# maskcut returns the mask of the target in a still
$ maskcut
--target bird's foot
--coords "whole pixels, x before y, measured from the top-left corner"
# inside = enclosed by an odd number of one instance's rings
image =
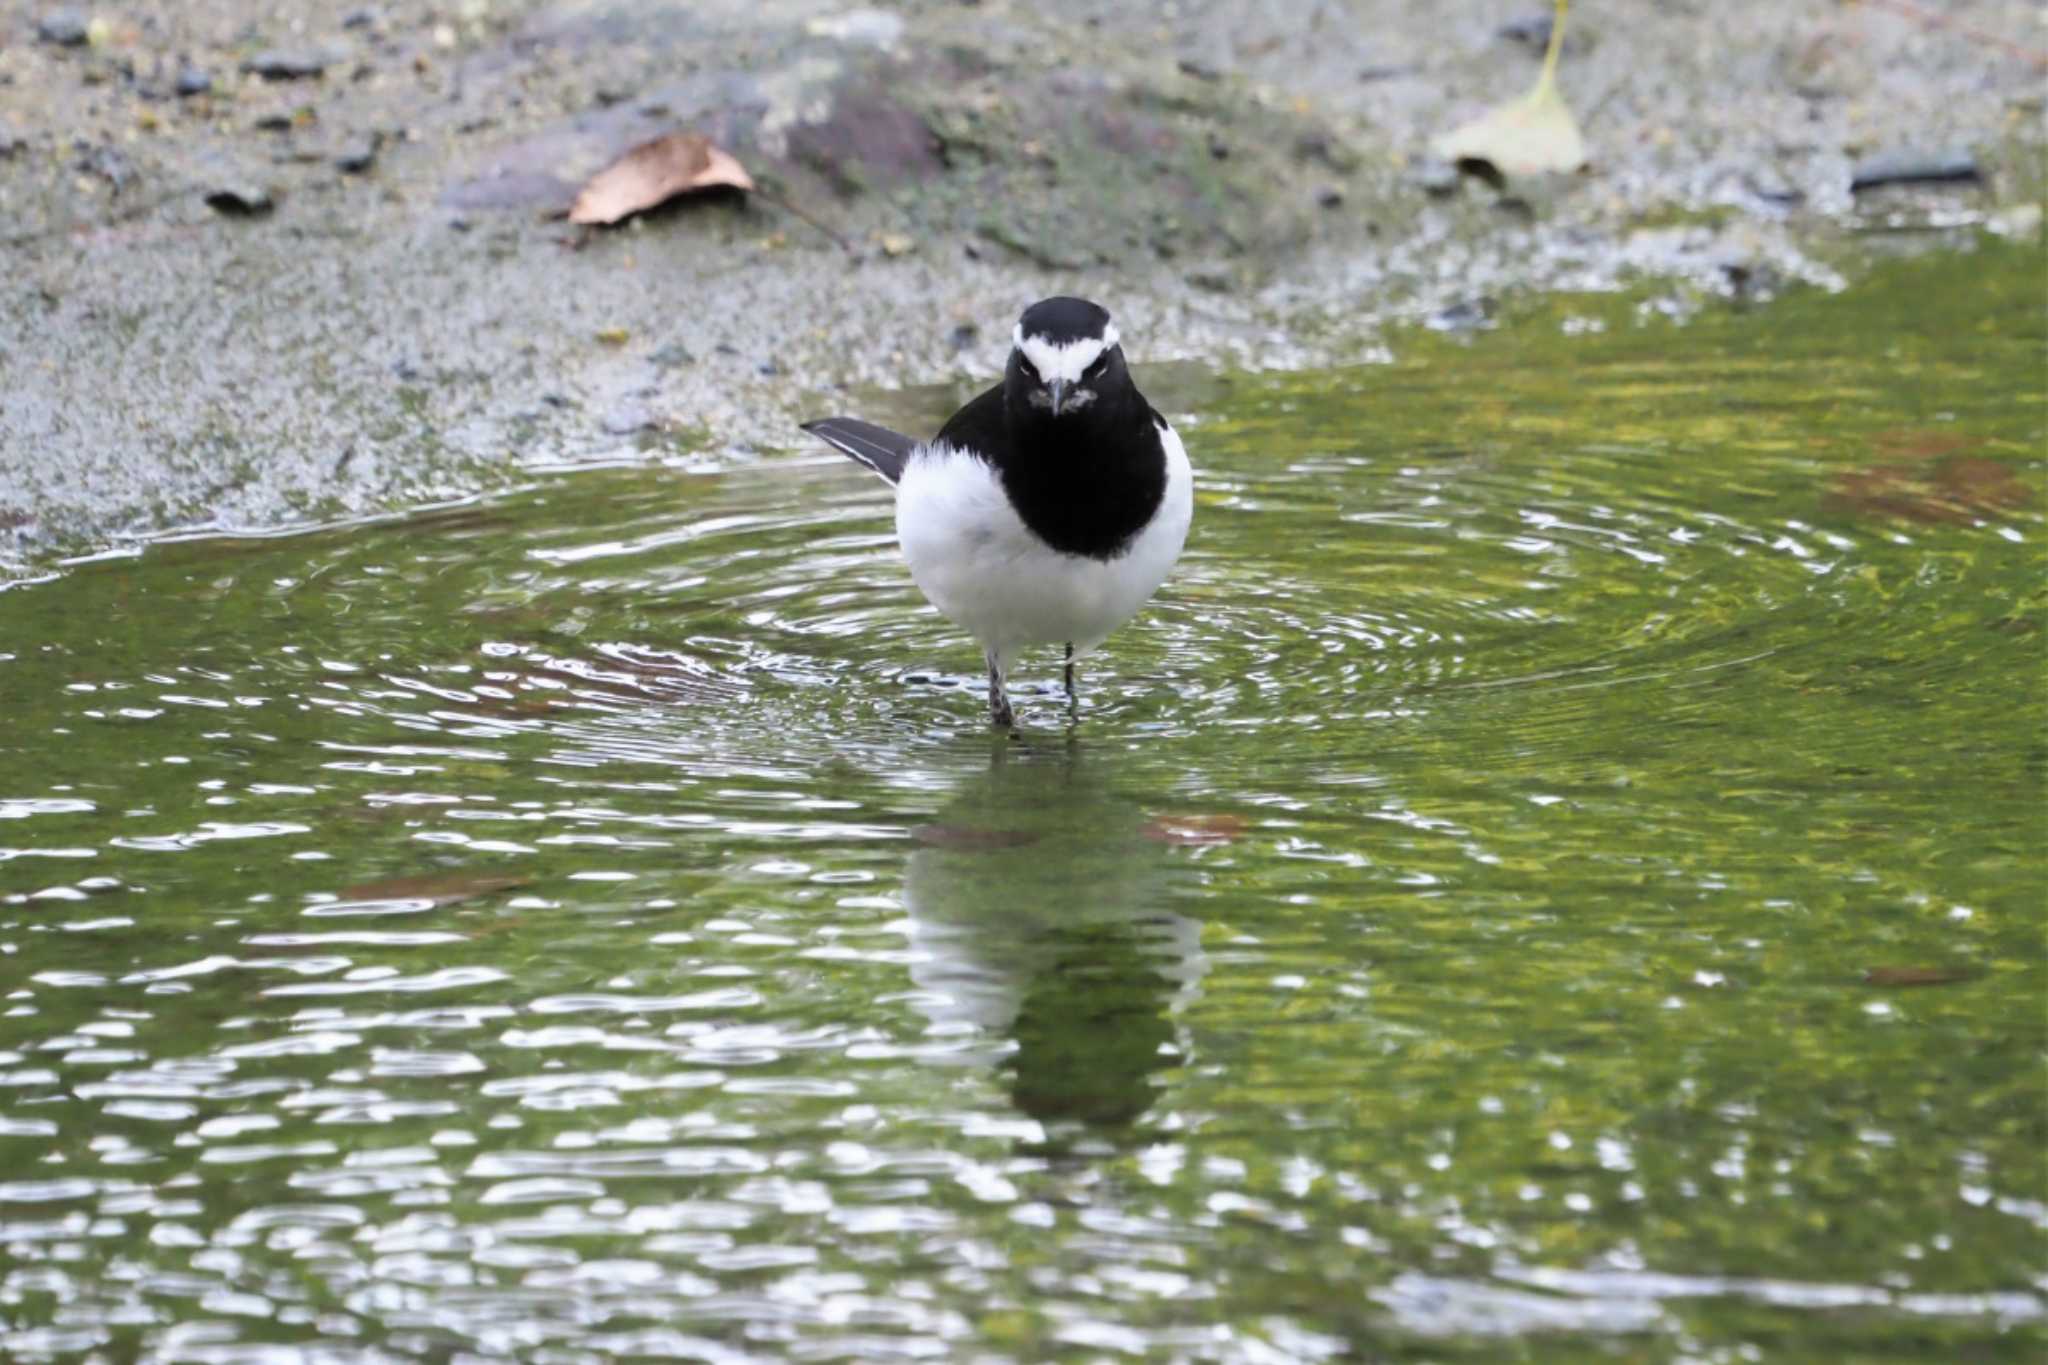
[[[1001,691],[992,689],[990,700],[990,717],[992,727],[1000,729],[1013,729],[1016,722],[1014,712],[1008,699]]]
[[[991,723],[994,728],[1013,729],[1015,725],[1015,716],[1005,690],[1002,672],[992,657],[989,662],[989,700]]]

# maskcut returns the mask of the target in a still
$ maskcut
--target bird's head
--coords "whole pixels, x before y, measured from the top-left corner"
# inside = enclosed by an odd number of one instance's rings
[[[1005,374],[1005,396],[1011,413],[1060,419],[1083,414],[1117,396],[1130,384],[1118,335],[1107,311],[1091,301],[1072,297],[1052,297],[1034,304],[1024,311],[1013,333],[1013,346]]]

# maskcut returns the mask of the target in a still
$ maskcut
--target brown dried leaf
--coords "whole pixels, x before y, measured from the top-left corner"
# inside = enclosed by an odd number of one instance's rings
[[[428,905],[441,906],[454,904],[526,885],[530,879],[524,877],[457,872],[393,878],[344,888],[338,895],[344,902],[423,902]]]
[[[739,161],[698,133],[671,133],[632,148],[586,182],[568,213],[571,223],[610,225],[657,206],[678,195],[719,186],[751,191],[755,184]]]

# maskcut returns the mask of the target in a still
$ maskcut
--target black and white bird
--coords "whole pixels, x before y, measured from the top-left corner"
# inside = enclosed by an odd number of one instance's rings
[[[803,426],[896,486],[896,532],[914,581],[936,608],[980,642],[988,668],[990,719],[999,728],[1015,725],[1004,678],[1022,648],[1042,644],[1066,645],[1066,690],[1073,696],[1073,663],[1134,615],[1162,584],[1182,550],[1192,514],[1192,472],[1180,439],[1134,385],[1110,313],[1086,299],[1054,296],[1027,307],[1017,324],[1003,380],[963,406],[928,443],[852,417],[830,417]]]

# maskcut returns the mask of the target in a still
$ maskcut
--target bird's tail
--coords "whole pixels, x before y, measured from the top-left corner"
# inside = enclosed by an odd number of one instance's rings
[[[877,425],[856,419],[841,417],[829,417],[804,423],[803,428],[880,475],[893,485],[899,482],[906,461],[919,443],[913,438]]]

